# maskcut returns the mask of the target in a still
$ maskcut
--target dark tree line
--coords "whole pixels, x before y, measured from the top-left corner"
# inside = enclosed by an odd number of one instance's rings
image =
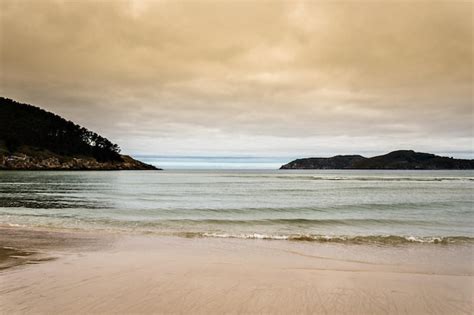
[[[59,155],[72,156],[92,156],[101,162],[112,161],[121,161],[120,150],[117,144],[114,144],[107,139],[87,129],[64,119],[57,115],[31,105],[19,103],[7,98],[0,97],[0,140],[4,141],[7,147],[10,152],[15,152],[20,146],[25,145],[48,150]]]

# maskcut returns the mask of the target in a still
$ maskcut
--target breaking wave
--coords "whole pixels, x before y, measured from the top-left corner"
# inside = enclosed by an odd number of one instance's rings
[[[393,245],[414,244],[412,243],[427,244],[474,244],[474,238],[462,236],[426,237],[407,236],[385,235],[350,236],[336,236],[303,234],[283,235],[271,235],[254,233],[248,234],[234,234],[220,233],[198,232],[183,232],[176,235],[189,238],[198,238],[202,237],[219,238],[249,239],[272,240],[304,241],[307,242],[331,243],[362,244]]]

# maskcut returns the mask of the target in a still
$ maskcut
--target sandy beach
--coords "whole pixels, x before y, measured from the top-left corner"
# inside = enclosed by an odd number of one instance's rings
[[[0,0],[0,315],[33,314],[180,314],[201,315],[241,314],[474,315],[474,220],[473,1],[343,0],[231,0]]]
[[[413,246],[391,247],[280,241],[166,237],[114,234],[97,234],[11,228],[1,228],[2,266],[6,266],[6,257],[10,257],[9,266],[0,271],[0,313],[165,313],[220,314],[224,313],[311,314],[469,314],[473,311],[473,285],[472,246],[417,245]]]

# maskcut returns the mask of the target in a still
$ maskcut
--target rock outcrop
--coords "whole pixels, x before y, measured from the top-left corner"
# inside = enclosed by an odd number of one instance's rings
[[[46,157],[43,153],[41,156],[34,156],[21,153],[16,153],[14,154],[0,154],[0,170],[83,170],[161,170],[154,166],[138,161],[130,157],[131,156],[122,155],[122,161],[117,161],[99,162],[95,159],[90,157],[67,157],[59,156],[52,154]]]

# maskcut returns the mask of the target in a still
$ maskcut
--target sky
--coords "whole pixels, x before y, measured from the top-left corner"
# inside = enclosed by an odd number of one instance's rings
[[[473,1],[176,1],[158,0],[102,1],[0,0],[0,95],[36,105],[65,117],[118,143],[124,153],[135,155],[250,156],[306,157],[356,153],[370,156],[398,149],[410,149],[459,157],[473,157]]]

